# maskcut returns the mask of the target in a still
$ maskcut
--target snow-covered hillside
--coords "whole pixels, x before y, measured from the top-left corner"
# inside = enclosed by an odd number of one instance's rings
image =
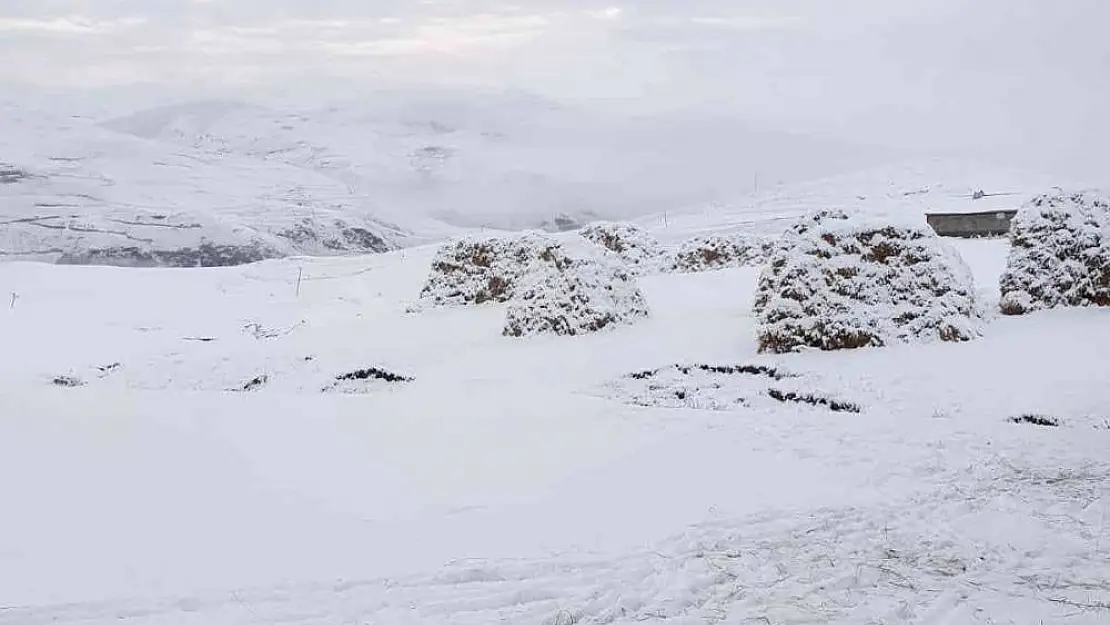
[[[141,139],[101,128],[87,120],[53,115],[11,103],[0,103],[4,129],[0,134],[0,254],[5,258],[36,258],[78,263],[159,264],[182,266],[235,263],[296,254],[326,254],[380,252],[442,236],[452,229],[431,220],[390,211],[340,182],[306,169],[250,158],[222,155]]]
[[[151,109],[104,123],[110,129],[221,154],[245,155],[320,172],[374,198],[380,203],[467,227],[485,226],[508,229],[551,226],[560,216],[579,222],[597,218],[622,219],[747,194],[760,178],[767,184],[841,173],[890,160],[889,151],[749,128],[733,119],[679,115],[627,118],[574,109],[525,94],[430,92],[383,92],[371,100],[313,109],[273,108],[230,102],[200,102]]]
[[[5,304],[0,312],[0,625],[476,624],[873,624],[1101,623],[1110,602],[1110,476],[1106,310],[1062,310],[990,320],[981,339],[969,342],[759,357],[751,308],[758,267],[640,278],[651,318],[586,337],[504,338],[504,307],[414,308],[436,249],[423,247],[358,258],[286,259],[217,270],[170,271],[12,263],[0,265]],[[992,240],[957,242],[985,300],[994,307],[1008,245]]]
[[[896,163],[795,183],[771,186],[759,192],[724,202],[683,207],[639,218],[637,222],[667,240],[683,239],[706,233],[730,232],[772,234],[780,233],[801,216],[823,209],[858,211],[877,217],[924,222],[925,215],[932,212],[957,213],[1016,209],[1033,196],[1057,186],[1084,186],[1080,183],[1055,176],[962,159],[933,158]],[[983,191],[983,197],[976,197],[978,191]]]

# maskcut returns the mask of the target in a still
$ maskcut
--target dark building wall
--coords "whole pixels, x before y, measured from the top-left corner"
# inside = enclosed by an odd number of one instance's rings
[[[984,236],[1002,236],[1009,232],[1012,220],[1017,210],[999,210],[976,213],[940,213],[927,215],[927,220],[930,226],[941,236],[967,237]]]

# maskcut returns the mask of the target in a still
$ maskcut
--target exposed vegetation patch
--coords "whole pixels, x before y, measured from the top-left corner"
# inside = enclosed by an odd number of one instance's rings
[[[122,368],[122,364],[118,362],[115,362],[110,364],[96,367],[99,377],[105,377],[120,370]]]
[[[784,403],[800,403],[818,407],[823,407],[835,412],[842,412],[857,413],[861,412],[861,408],[856,404],[832,398],[820,396],[808,393],[802,393],[772,388],[767,391],[768,396],[777,401]]]
[[[799,377],[768,366],[758,365],[740,365],[730,366],[698,364],[696,365],[676,365],[672,367],[686,376],[696,370],[715,374],[732,375],[745,375],[762,376],[777,380]],[[642,380],[650,379],[660,374],[665,369],[658,369],[634,373],[628,376],[633,379]]]
[[[397,384],[410,383],[416,380],[411,377],[400,374],[378,367],[370,367],[341,374],[335,377],[335,381],[322,389],[325,392],[365,393],[370,392],[376,387],[382,387]]]
[[[269,376],[265,374],[261,374],[248,381],[238,390],[244,392],[249,392],[257,390],[261,388],[267,384],[269,380]]]
[[[1035,414],[1026,414],[1010,418],[1010,422],[1020,424],[1028,424],[1046,427],[1059,427],[1061,424],[1060,420],[1054,417]]]
[[[178,268],[201,267],[218,267],[242,265],[280,257],[278,252],[261,243],[249,245],[219,245],[204,243],[195,248],[189,247],[170,250],[153,250],[135,246],[100,248],[96,248],[64,254],[57,260],[57,264],[66,265],[101,265],[135,267],[174,267]]]
[[[52,383],[56,386],[68,388],[74,388],[84,386],[85,382],[76,376],[64,375],[60,375],[53,378]]]
[[[722,411],[740,408],[759,408],[772,409],[779,402],[798,402],[826,408],[836,412],[861,412],[860,407],[854,403],[811,392],[802,386],[815,384],[803,376],[768,365],[754,364],[724,365],[694,364],[683,364],[631,373],[606,387],[606,395],[633,405],[642,406]],[[785,384],[796,388],[781,388]]]

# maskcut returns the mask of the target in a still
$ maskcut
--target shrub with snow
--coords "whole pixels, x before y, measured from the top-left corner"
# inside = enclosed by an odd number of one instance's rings
[[[981,335],[982,311],[976,299],[972,274],[958,254],[925,225],[870,224],[839,211],[824,211],[808,216],[785,233],[772,252],[769,263],[760,277],[755,306],[759,321],[760,351],[781,353],[808,347],[826,350],[872,346],[914,341],[966,341]]]
[[[1036,310],[1061,306],[1110,306],[1110,200],[1089,192],[1071,193],[1058,192],[1035,197],[1023,206],[1013,220],[1010,233],[1011,247],[1007,267],[1000,280],[1002,313],[1009,315],[1025,314]]]
[[[437,305],[464,305],[508,301],[520,276],[548,249],[560,245],[548,237],[532,234],[513,236],[463,237],[442,246],[433,260],[430,274],[422,290],[420,297]]]
[[[515,337],[545,334],[570,336],[594,332],[616,325],[630,324],[648,315],[646,301],[629,269],[609,254],[582,248],[572,248],[555,243],[547,248],[520,278],[507,312],[503,335]]]
[[[641,273],[655,267],[663,252],[661,244],[652,236],[638,227],[625,223],[596,223],[583,228],[578,232],[583,238],[616,254],[635,272]]]
[[[709,235],[694,238],[683,243],[675,254],[671,267],[672,271],[680,273],[692,273],[720,269],[759,265],[763,263],[770,252],[771,245],[769,241],[765,241],[741,235],[728,236],[718,235]]]

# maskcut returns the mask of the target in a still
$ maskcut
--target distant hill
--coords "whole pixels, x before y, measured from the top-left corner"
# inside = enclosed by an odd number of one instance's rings
[[[267,258],[302,254],[321,255],[378,252],[428,240],[451,230],[423,219],[408,223],[385,216],[372,199],[327,176],[278,162],[210,152],[121,134],[80,119],[53,115],[12,103],[0,103],[5,130],[0,135],[0,258],[35,259],[74,263],[187,266],[236,264]]]

